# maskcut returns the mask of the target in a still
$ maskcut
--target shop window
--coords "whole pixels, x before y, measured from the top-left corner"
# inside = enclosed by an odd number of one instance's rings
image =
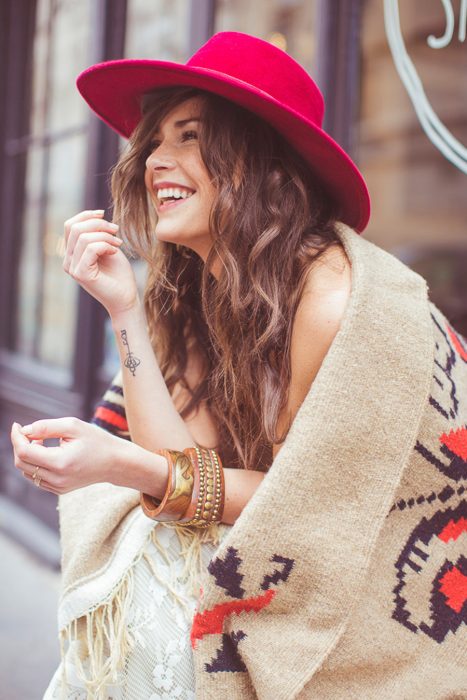
[[[361,106],[359,124],[359,164],[368,183],[373,203],[372,219],[365,235],[382,247],[389,250],[422,275],[428,282],[430,296],[457,328],[465,333],[467,328],[467,307],[465,222],[467,218],[466,173],[447,158],[428,136],[403,80],[404,76],[413,82],[416,75],[434,115],[445,125],[446,133],[467,147],[467,122],[465,118],[465,95],[467,91],[467,61],[464,2],[428,3],[423,0],[391,1],[386,3],[386,23],[383,3],[379,0],[369,0],[365,3],[361,35],[362,45]],[[390,49],[389,36],[394,47],[394,37],[398,38],[398,51],[394,54]],[[404,60],[396,69],[397,57]],[[403,71],[410,64],[410,74]]]
[[[71,0],[38,0],[34,43],[33,88],[29,135],[22,145],[27,154],[26,185],[18,291],[17,343],[16,350],[21,354],[49,365],[67,370],[72,368],[78,286],[62,269],[64,247],[63,222],[81,209],[83,196],[88,111],[75,86],[75,77],[88,63],[89,34],[91,26],[91,3]]]
[[[373,213],[367,236],[387,249],[410,245],[437,246],[440,242],[454,246],[465,241],[465,224],[467,217],[466,174],[449,161],[427,136],[395,65],[385,28],[384,5],[380,0],[368,0],[364,6],[361,40],[362,51],[361,104],[359,123],[359,163],[368,182],[373,202]],[[388,5],[398,5],[401,33],[405,49],[416,71],[433,111],[455,138],[467,147],[467,121],[465,117],[465,97],[467,90],[467,46],[459,36],[462,2],[428,3],[424,0],[408,0],[403,2],[392,0]],[[429,37],[442,37],[446,34],[447,20],[444,5],[453,9],[454,32],[447,46],[437,49],[430,46]]]
[[[185,0],[153,0],[149,2],[145,0],[128,0],[127,23],[125,41],[125,56],[131,58],[143,58],[182,62],[187,59],[187,36],[189,25],[189,9],[190,3]]]

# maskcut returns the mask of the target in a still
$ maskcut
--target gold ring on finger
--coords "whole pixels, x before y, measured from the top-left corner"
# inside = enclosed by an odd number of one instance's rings
[[[40,467],[39,466],[35,466],[35,468],[32,474],[33,481],[34,480],[35,480]]]

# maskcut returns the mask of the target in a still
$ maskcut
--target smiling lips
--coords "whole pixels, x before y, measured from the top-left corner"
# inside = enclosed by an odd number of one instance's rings
[[[161,211],[179,204],[193,195],[196,192],[190,188],[170,183],[161,183],[153,185],[155,190],[158,203],[158,210]]]

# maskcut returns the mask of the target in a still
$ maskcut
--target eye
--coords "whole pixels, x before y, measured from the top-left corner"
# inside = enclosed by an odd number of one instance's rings
[[[153,151],[160,145],[160,141],[156,139],[152,139],[148,146],[148,150]]]
[[[184,141],[195,139],[196,141],[198,138],[198,133],[194,130],[189,130],[182,132],[182,135],[181,140]]]

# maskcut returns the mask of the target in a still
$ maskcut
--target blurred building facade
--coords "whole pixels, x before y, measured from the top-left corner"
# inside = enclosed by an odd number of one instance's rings
[[[382,0],[124,0],[6,0],[1,4],[0,51],[4,69],[0,79],[1,198],[0,267],[0,491],[56,529],[56,496],[37,489],[14,470],[8,431],[15,420],[23,424],[39,418],[72,415],[87,420],[119,362],[105,311],[62,270],[63,222],[81,209],[109,207],[108,172],[122,145],[116,135],[92,115],[74,86],[78,72],[95,62],[124,57],[185,61],[213,32],[224,30],[244,31],[273,42],[290,53],[317,79],[327,102],[325,127],[352,155],[366,176],[373,202],[373,216],[365,237],[399,256],[427,278],[433,298],[460,330],[467,333],[467,176],[444,158],[425,134],[394,65],[385,34]],[[427,46],[427,35],[443,36],[447,17],[440,1],[404,0],[400,19],[406,44],[433,105],[446,127],[463,143],[467,144],[467,49],[460,25],[447,47],[437,51]],[[456,3],[455,22],[466,21]],[[145,271],[134,263],[142,285]]]

